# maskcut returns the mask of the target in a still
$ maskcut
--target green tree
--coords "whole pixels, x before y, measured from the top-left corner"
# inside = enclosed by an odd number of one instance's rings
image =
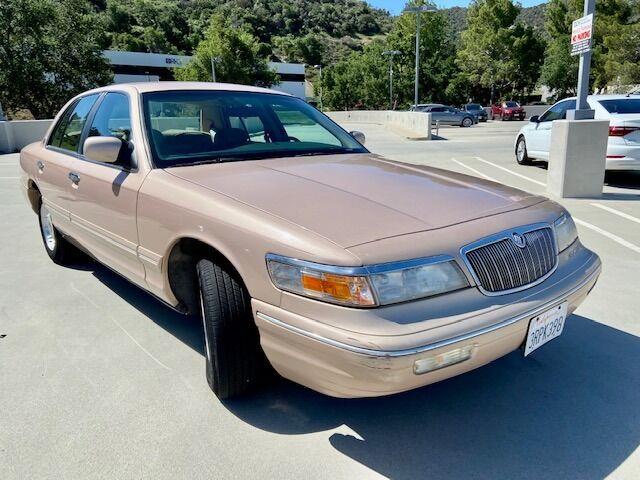
[[[450,100],[447,96],[446,91],[447,86],[458,70],[455,64],[456,48],[450,22],[442,12],[421,13],[420,45],[419,94],[419,102],[446,102]],[[414,100],[416,14],[406,13],[397,18],[391,31],[387,37],[388,49],[397,50],[401,52],[395,59],[394,89],[397,93],[397,102],[403,106],[409,106]],[[411,2],[420,5],[428,3],[423,1]]]
[[[382,54],[384,50],[396,50],[401,53],[394,58],[394,103],[402,108],[408,107],[414,100],[415,44],[416,18],[414,14],[404,14],[397,18],[392,29],[385,40],[377,40],[364,47],[363,51],[351,54],[347,59],[325,69],[323,84],[323,103],[332,108],[342,109],[349,108],[387,108],[389,104],[389,59]],[[448,101],[454,99],[447,92],[447,86],[456,72],[455,60],[455,47],[449,24],[445,16],[440,13],[422,14],[421,21],[420,68],[419,83],[420,101]]]
[[[107,0],[105,10],[102,14],[105,20],[109,44],[109,48],[119,50],[180,54],[188,53],[191,49],[194,38],[191,34],[187,17],[187,12],[177,0]]]
[[[628,0],[601,0],[596,3],[596,11],[592,41],[593,52],[590,83],[592,89],[601,89],[612,83],[635,83],[640,81],[640,72],[637,66],[640,57],[637,46],[640,39],[637,20],[639,14],[637,2]],[[551,0],[547,8],[545,27],[551,39],[547,47],[541,78],[541,82],[554,90],[558,99],[575,93],[577,85],[578,66],[579,56],[570,56],[570,34],[572,21],[583,15],[583,2],[579,0]]]
[[[204,38],[197,47],[192,60],[186,65],[176,70],[175,75],[178,80],[212,81],[211,60],[215,59],[216,81],[253,85],[270,86],[278,82],[278,78],[275,72],[270,69],[267,62],[268,48],[262,44],[249,32],[242,28],[234,28],[229,20],[220,15],[214,15]]]
[[[91,5],[86,0],[1,0],[0,6],[0,101],[7,110],[28,109],[35,118],[51,118],[69,98],[85,90],[109,83],[112,77],[109,65],[102,57],[100,41],[103,34],[102,25]]]
[[[468,13],[468,28],[461,34],[461,45],[458,51],[457,64],[469,82],[491,89],[495,92],[494,98],[500,95],[523,94],[534,87],[538,78],[543,59],[544,45],[543,41],[533,29],[516,21],[521,9],[510,0],[477,0],[471,4]]]

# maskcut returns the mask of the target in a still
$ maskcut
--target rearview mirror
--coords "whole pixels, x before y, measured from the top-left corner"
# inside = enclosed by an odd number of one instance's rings
[[[364,145],[366,139],[365,134],[359,131],[352,131],[351,130],[350,135],[361,144]]]
[[[110,164],[116,163],[121,157],[121,153],[125,147],[125,143],[120,139],[116,137],[106,136],[93,136],[87,138],[84,144],[84,156],[92,160]]]
[[[535,116],[531,116],[529,120],[530,122],[537,123],[539,122],[539,116],[537,115],[533,115]]]

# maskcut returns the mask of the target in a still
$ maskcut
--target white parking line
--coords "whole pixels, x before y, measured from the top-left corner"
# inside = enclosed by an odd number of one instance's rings
[[[638,218],[623,212],[607,206],[597,203],[591,203],[590,205],[596,207],[614,214],[626,219],[637,223],[640,224],[640,218]]]
[[[573,217],[575,223],[580,225],[602,235],[615,242],[635,252],[640,254],[640,246],[634,244],[620,237],[597,226],[575,217]],[[478,160],[492,166],[511,174],[541,186],[546,186],[545,183],[535,180],[506,168],[502,166],[486,160],[480,157],[473,157]],[[638,219],[622,212],[592,203],[591,205],[598,206],[630,220],[637,221],[640,223],[640,219]]]
[[[457,164],[482,177],[488,180],[496,182],[498,181],[492,177],[489,176],[480,171],[473,168],[461,162],[454,158],[450,159]]]
[[[476,159],[487,164],[504,171],[518,177],[536,184],[541,186],[546,187],[545,183],[531,178],[521,174],[513,171],[500,165],[494,163],[484,159],[480,157],[473,157]]]
[[[601,228],[577,218],[573,217],[575,224],[581,225],[598,233],[623,246],[635,252],[640,254],[640,247],[620,237]]]

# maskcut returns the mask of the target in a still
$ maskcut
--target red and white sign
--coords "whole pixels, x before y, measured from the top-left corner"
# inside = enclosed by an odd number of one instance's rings
[[[571,55],[576,55],[585,53],[591,50],[591,42],[593,30],[593,14],[589,14],[572,22],[571,43]]]

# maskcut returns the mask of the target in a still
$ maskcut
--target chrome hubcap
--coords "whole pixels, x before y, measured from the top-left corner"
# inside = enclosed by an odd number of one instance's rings
[[[52,225],[51,215],[47,208],[42,204],[40,211],[41,227],[42,233],[47,249],[54,252],[56,245],[56,241],[53,224]]]
[[[520,141],[518,144],[517,151],[517,155],[519,160],[522,160],[524,157],[525,146],[523,141]]]

